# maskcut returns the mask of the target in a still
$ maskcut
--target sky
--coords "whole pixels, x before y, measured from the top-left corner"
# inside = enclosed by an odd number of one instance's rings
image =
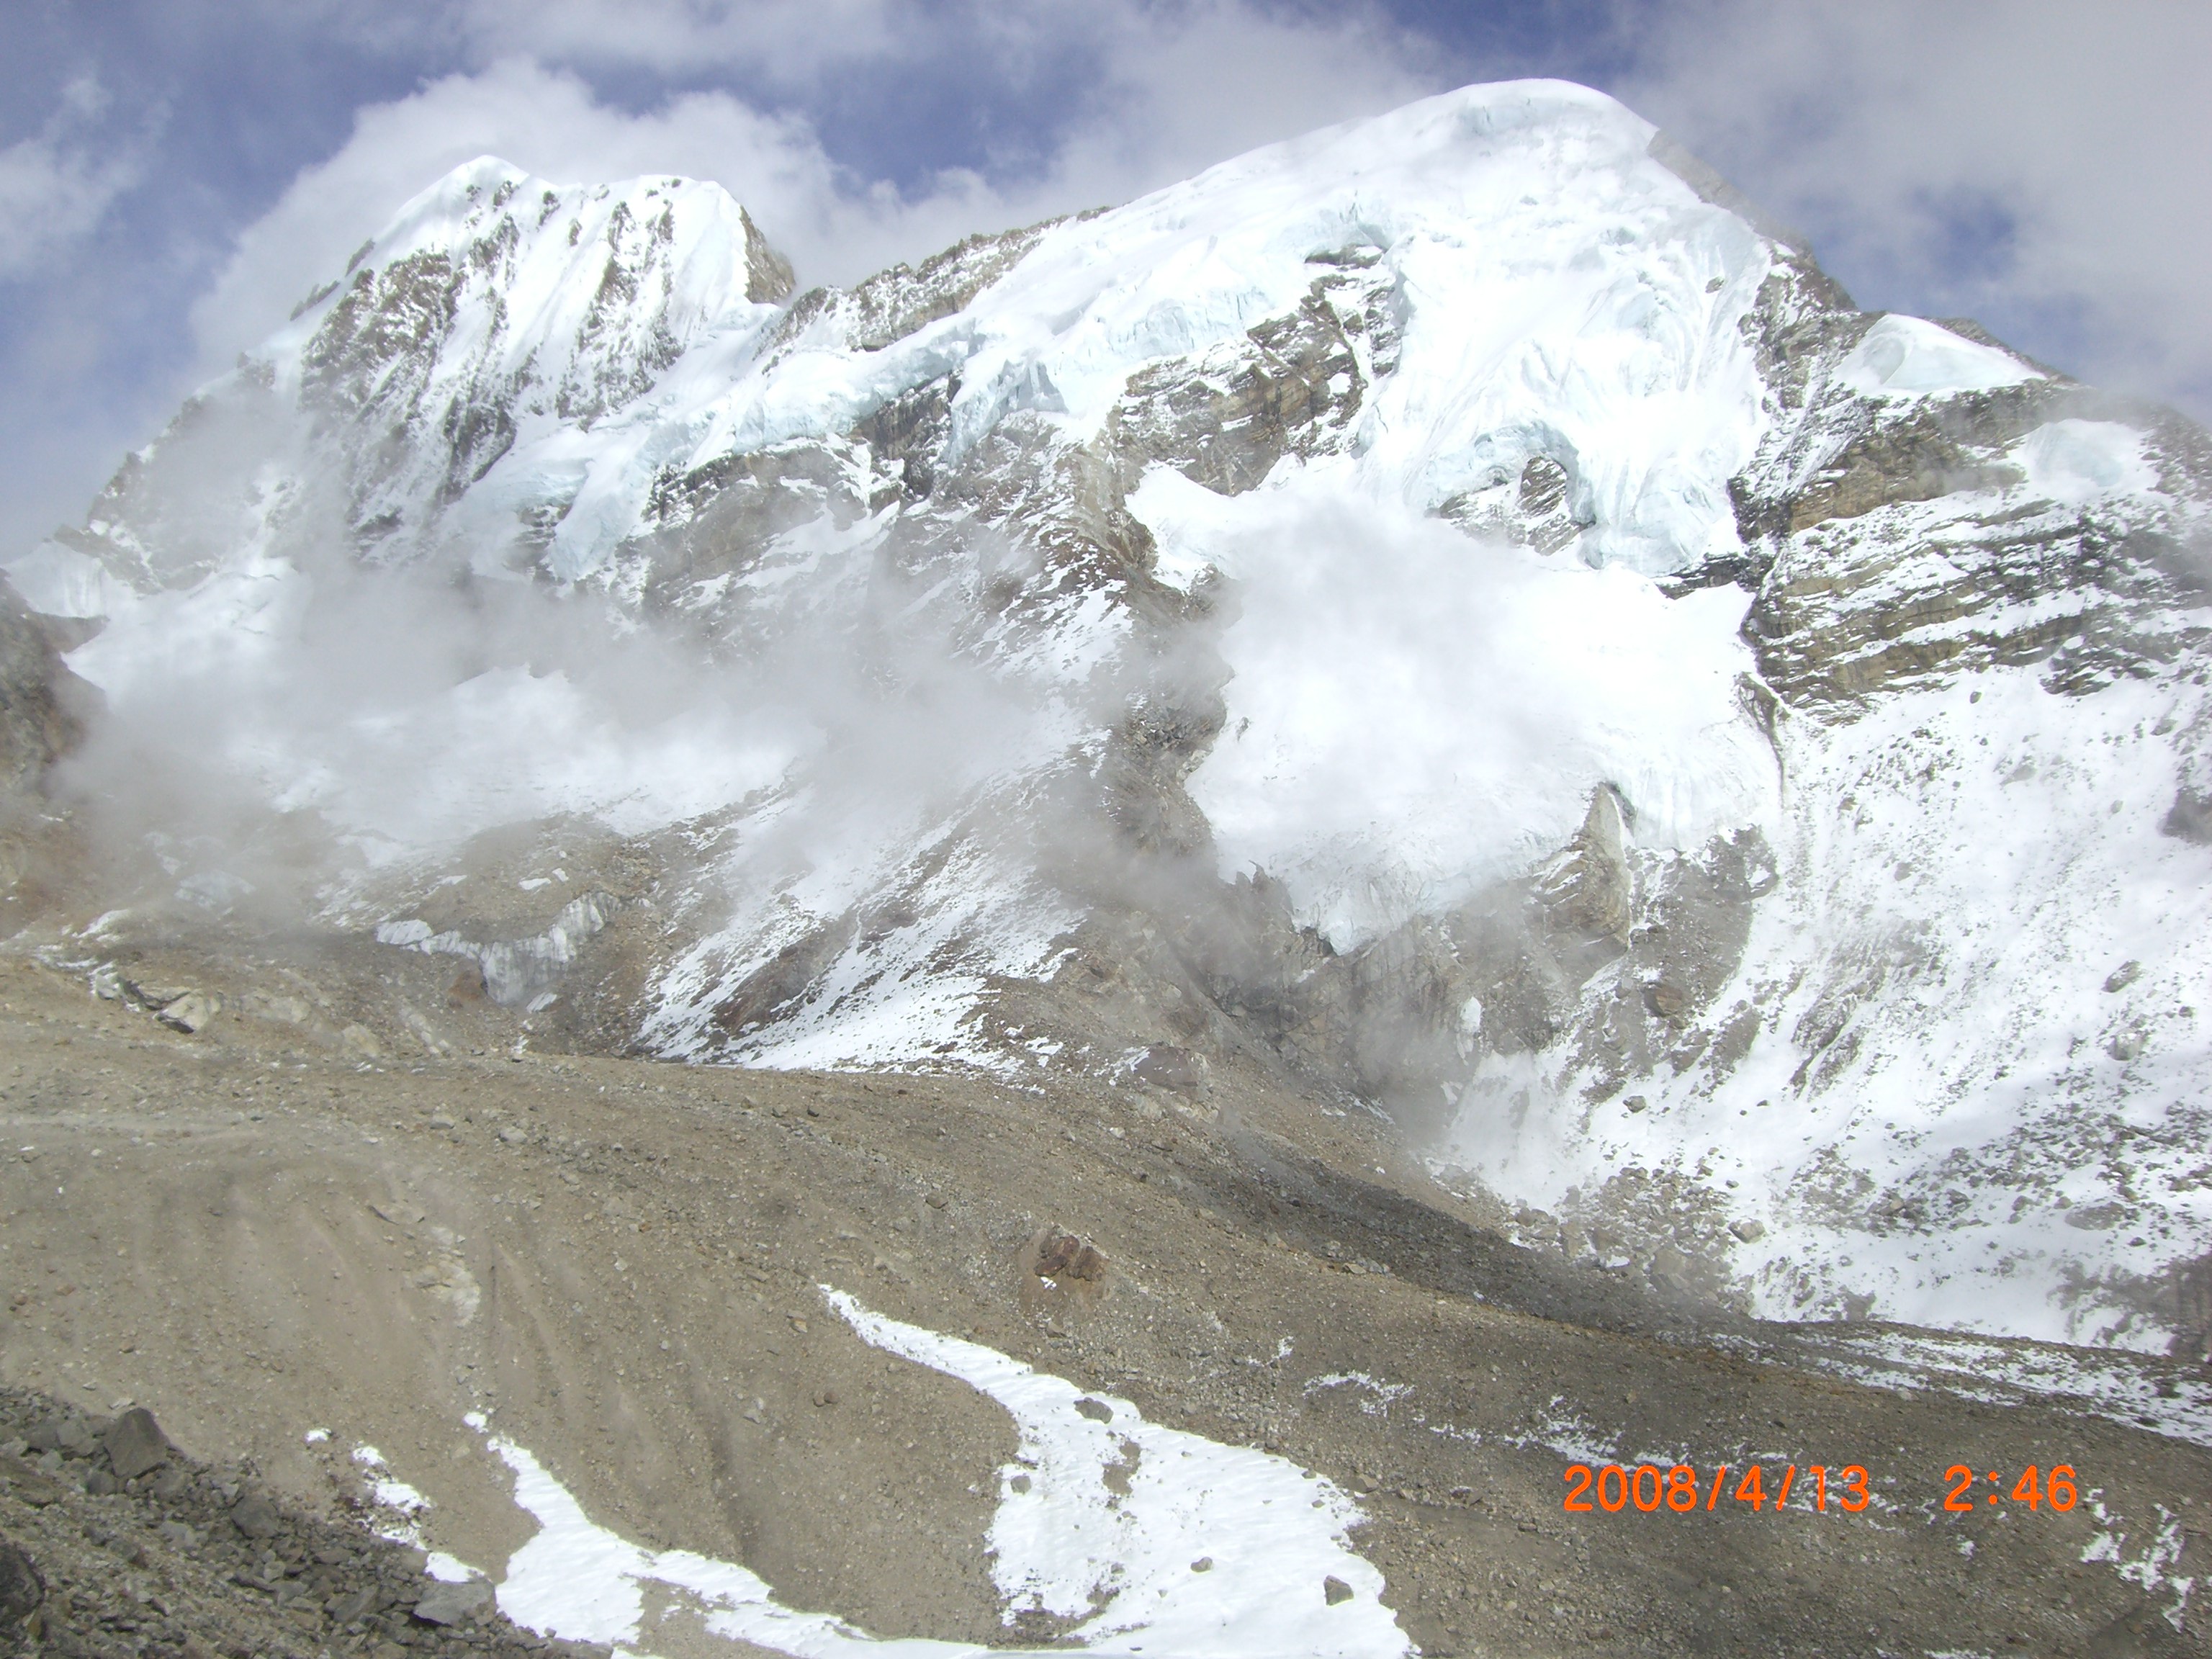
[[[2181,0],[11,0],[0,19],[0,559],[76,519],[125,452],[154,435],[185,396],[271,329],[407,198],[455,164],[488,152],[564,183],[675,172],[723,183],[796,264],[802,283],[848,281],[984,230],[1124,200],[1259,144],[1474,82],[1550,75],[1602,88],[1660,124],[1805,236],[1863,307],[1975,319],[2045,363],[2212,418],[2212,106],[2200,84],[2212,57],[2212,8]]]

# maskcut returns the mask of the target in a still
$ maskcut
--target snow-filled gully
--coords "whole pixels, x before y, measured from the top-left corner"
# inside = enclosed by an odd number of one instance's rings
[[[993,1349],[885,1317],[825,1285],[826,1302],[871,1346],[967,1382],[1010,1413],[1019,1433],[1015,1460],[1000,1470],[1000,1501],[987,1537],[1008,1626],[1030,1610],[1084,1619],[1053,1651],[1176,1659],[1394,1659],[1414,1650],[1382,1600],[1383,1575],[1352,1550],[1346,1534],[1362,1514],[1341,1488],[1281,1457],[1148,1423],[1128,1401],[1086,1391]],[[514,1476],[514,1499],[539,1528],[509,1559],[495,1599],[507,1617],[545,1636],[611,1644],[623,1654],[653,1655],[658,1622],[679,1617],[687,1629],[804,1659],[976,1659],[1011,1650],[917,1638],[876,1637],[831,1614],[789,1608],[748,1568],[684,1550],[652,1550],[599,1525],[529,1449],[469,1417]]]

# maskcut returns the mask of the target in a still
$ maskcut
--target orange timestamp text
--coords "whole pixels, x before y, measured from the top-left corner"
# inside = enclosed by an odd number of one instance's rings
[[[1865,1466],[1806,1465],[1801,1486],[1799,1466],[1790,1463],[1772,1477],[1762,1465],[1717,1465],[1707,1480],[1689,1463],[1662,1467],[1649,1462],[1635,1466],[1572,1464],[1564,1472],[1566,1490],[1562,1506],[1568,1512],[1716,1513],[1724,1498],[1755,1511],[1782,1510],[1796,1493],[1801,1509],[1821,1514],[1832,1505],[1849,1514],[1861,1512],[1874,1500]],[[2070,1510],[2078,1500],[2074,1468],[2055,1464],[2046,1472],[2032,1464],[2012,1483],[1993,1470],[1984,1477],[1994,1490],[1983,1501],[1990,1506],[2007,1502],[2034,1510]],[[1972,1512],[1976,1473],[1966,1465],[1954,1465],[1945,1471],[1947,1511]]]

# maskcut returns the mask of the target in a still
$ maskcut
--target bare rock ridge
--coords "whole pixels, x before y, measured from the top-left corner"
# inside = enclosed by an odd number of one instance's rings
[[[1858,310],[1802,245],[1646,122],[1580,88],[1478,87],[1241,158],[1136,204],[965,241],[847,289],[806,289],[719,187],[675,179],[562,187],[486,159],[427,190],[281,332],[127,461],[88,518],[10,571],[113,706],[82,775],[170,697],[204,695],[230,732],[225,833],[139,835],[129,884],[75,890],[38,938],[117,915],[67,957],[133,978],[210,927],[235,952],[276,908],[359,969],[363,1003],[297,991],[301,1029],[392,1051],[552,1046],[693,1061],[1116,1079],[1249,1066],[1322,1105],[1378,1109],[1520,1242],[1780,1316],[1887,1313],[2072,1340],[2201,1348],[2190,1292],[2212,1249],[2203,1162],[2205,801],[2212,799],[2204,573],[2212,441],[2185,418],[2081,386],[1972,327]],[[284,723],[316,699],[153,673],[157,644],[269,618],[264,687],[319,685],[315,607],[372,576],[477,630],[407,685],[347,680],[344,762]],[[407,783],[348,791],[349,767]]]

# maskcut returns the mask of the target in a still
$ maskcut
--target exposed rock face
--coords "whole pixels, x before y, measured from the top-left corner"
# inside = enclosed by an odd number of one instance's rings
[[[1608,939],[1623,947],[1628,944],[1633,903],[1633,885],[1625,852],[1626,829],[1620,797],[1611,787],[1595,790],[1584,824],[1567,848],[1536,872],[1534,887],[1560,930],[1597,942]]]
[[[1342,440],[1373,374],[1389,372],[1397,347],[1391,322],[1389,279],[1368,276],[1379,250],[1350,249],[1309,260],[1339,267],[1316,279],[1295,313],[1254,325],[1243,339],[1146,368],[1130,377],[1105,434],[1125,485],[1134,486],[1148,462],[1163,461],[1194,482],[1224,495],[1238,495],[1260,484],[1285,453],[1310,457]]]

